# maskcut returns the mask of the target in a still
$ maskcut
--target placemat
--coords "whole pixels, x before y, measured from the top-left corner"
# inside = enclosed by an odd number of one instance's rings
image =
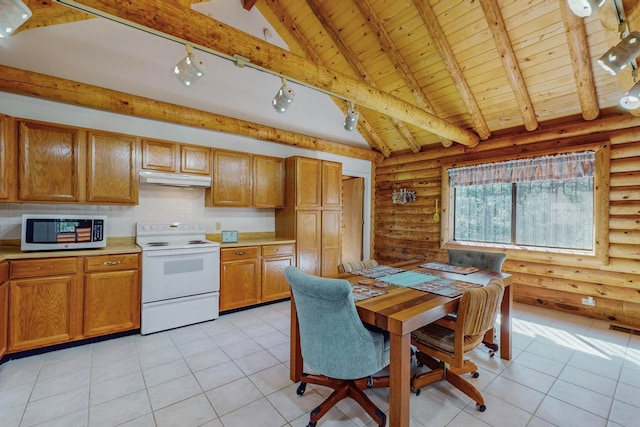
[[[358,301],[385,294],[388,293],[383,290],[370,287],[371,286],[362,285],[355,283],[351,283],[351,287],[353,295],[355,301]]]
[[[375,279],[381,277],[401,272],[406,271],[403,269],[387,266],[377,266],[357,271],[351,272],[352,275],[357,275]]]
[[[462,294],[465,289],[481,287],[483,286],[481,285],[468,282],[443,278],[439,278],[435,280],[415,286],[414,289],[420,290],[447,297],[456,297]]]
[[[431,274],[412,271],[406,271],[398,273],[376,278],[381,281],[395,285],[407,287],[412,287],[429,282],[438,278],[438,276],[431,275]]]
[[[440,271],[454,273],[466,275],[479,271],[479,269],[474,267],[460,266],[456,266],[435,262],[429,262],[431,263],[421,264],[420,267]]]

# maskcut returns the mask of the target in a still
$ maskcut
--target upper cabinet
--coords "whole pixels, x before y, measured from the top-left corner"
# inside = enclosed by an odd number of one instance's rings
[[[182,173],[204,175],[211,175],[211,149],[208,147],[183,144],[167,141],[144,139],[142,141],[142,169],[159,171],[173,173]]]
[[[322,161],[316,159],[300,157],[294,157],[287,161],[295,166],[293,167],[288,166],[288,178],[292,184],[291,188],[295,188],[295,206],[305,208],[321,207],[322,201]]]
[[[213,150],[213,187],[206,190],[205,200],[207,206],[274,208],[284,206],[284,159],[225,150]]]
[[[17,144],[15,144],[15,135],[13,127],[15,120],[9,116],[0,115],[0,200],[5,201],[10,201],[15,200],[15,193],[17,188],[16,181],[17,174],[16,169],[16,154]]]
[[[61,202],[80,202],[85,188],[81,179],[81,163],[82,151],[85,146],[83,139],[84,132],[72,127],[25,121],[20,121],[18,129],[19,143],[19,190],[18,197],[20,201]]]

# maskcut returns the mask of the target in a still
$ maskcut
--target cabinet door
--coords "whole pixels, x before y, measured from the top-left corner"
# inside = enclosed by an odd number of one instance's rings
[[[318,210],[310,211],[296,211],[296,235],[297,257],[297,265],[299,269],[309,274],[316,275],[320,275],[321,271],[321,212]]]
[[[299,157],[295,157],[296,196],[296,206],[301,207],[321,207],[321,188],[322,164],[321,160]]]
[[[17,173],[16,166],[17,161],[16,156],[17,145],[15,135],[14,120],[6,116],[0,115],[0,200],[7,201],[11,201],[15,199]]]
[[[285,177],[284,160],[281,158],[253,155],[253,207],[284,207],[285,203]]]
[[[220,311],[249,306],[260,302],[260,270],[258,250],[255,246],[250,248],[240,248],[224,249],[221,251],[220,304]]]
[[[79,130],[72,128],[24,121],[19,124],[19,200],[26,201],[71,202],[77,202],[81,200],[80,196],[85,190],[80,188],[80,164],[81,152],[84,148],[80,141]]]
[[[204,175],[211,175],[211,149],[208,147],[186,145],[182,145],[181,148],[180,171],[184,173]]]
[[[8,333],[8,312],[9,290],[8,274],[9,266],[7,261],[0,263],[0,358],[6,353],[7,349],[8,341],[7,337]]]
[[[252,191],[251,184],[252,180],[251,155],[246,153],[227,151],[214,150],[213,158],[214,160],[214,173],[212,189],[208,190],[208,194],[212,194],[212,204],[215,206],[250,206],[252,201],[251,192]]]
[[[143,139],[141,143],[142,147],[142,169],[174,173],[178,171],[179,161],[178,163],[180,147],[179,144],[173,142]]]
[[[341,262],[341,211],[326,210],[328,211],[322,211],[322,253],[321,255],[322,263],[321,276],[334,276],[338,274],[338,266]]]
[[[96,336],[134,329],[140,327],[140,284],[137,270],[118,271],[85,274],[84,307],[84,316],[83,331],[85,336]]]
[[[76,276],[55,276],[26,279],[11,280],[9,291],[10,295],[9,320],[9,351],[15,351],[26,350],[71,341],[78,335],[78,322],[77,283]]]
[[[322,164],[322,206],[330,208],[338,208],[342,206],[342,163],[323,161]]]
[[[138,204],[138,172],[137,161],[138,142],[136,137],[106,133],[88,132],[87,180],[87,202],[98,203],[123,204]]]
[[[294,257],[292,256],[274,257],[263,258],[262,263],[262,301],[270,301],[290,297],[290,288],[284,274],[284,270],[286,267],[294,265]]]

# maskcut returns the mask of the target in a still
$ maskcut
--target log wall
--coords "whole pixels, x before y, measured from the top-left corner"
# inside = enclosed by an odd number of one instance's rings
[[[458,163],[481,159],[503,159],[507,156],[597,142],[610,142],[610,173],[608,245],[608,263],[601,265],[587,264],[576,258],[575,262],[547,263],[528,257],[525,251],[508,254],[503,270],[512,274],[515,301],[607,320],[632,327],[640,327],[640,127],[561,139],[536,138],[505,137],[484,141],[474,148],[454,146],[448,148],[438,147],[418,153],[389,158],[377,164],[375,177],[374,256],[380,262],[393,262],[418,258],[447,262],[446,250],[440,248],[440,220],[434,218],[436,200],[441,201],[441,176],[443,164]],[[416,191],[417,201],[402,205],[392,203],[392,192],[401,188]],[[595,306],[582,305],[582,297],[594,297]]]

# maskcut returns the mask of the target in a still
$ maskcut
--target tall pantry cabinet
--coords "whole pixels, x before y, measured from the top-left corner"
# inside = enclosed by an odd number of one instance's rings
[[[277,237],[295,239],[297,248],[296,265],[304,272],[315,275],[328,276],[337,275],[337,268],[341,261],[342,184],[342,163],[302,157],[286,158],[286,188],[285,207],[276,211],[275,223]]]

